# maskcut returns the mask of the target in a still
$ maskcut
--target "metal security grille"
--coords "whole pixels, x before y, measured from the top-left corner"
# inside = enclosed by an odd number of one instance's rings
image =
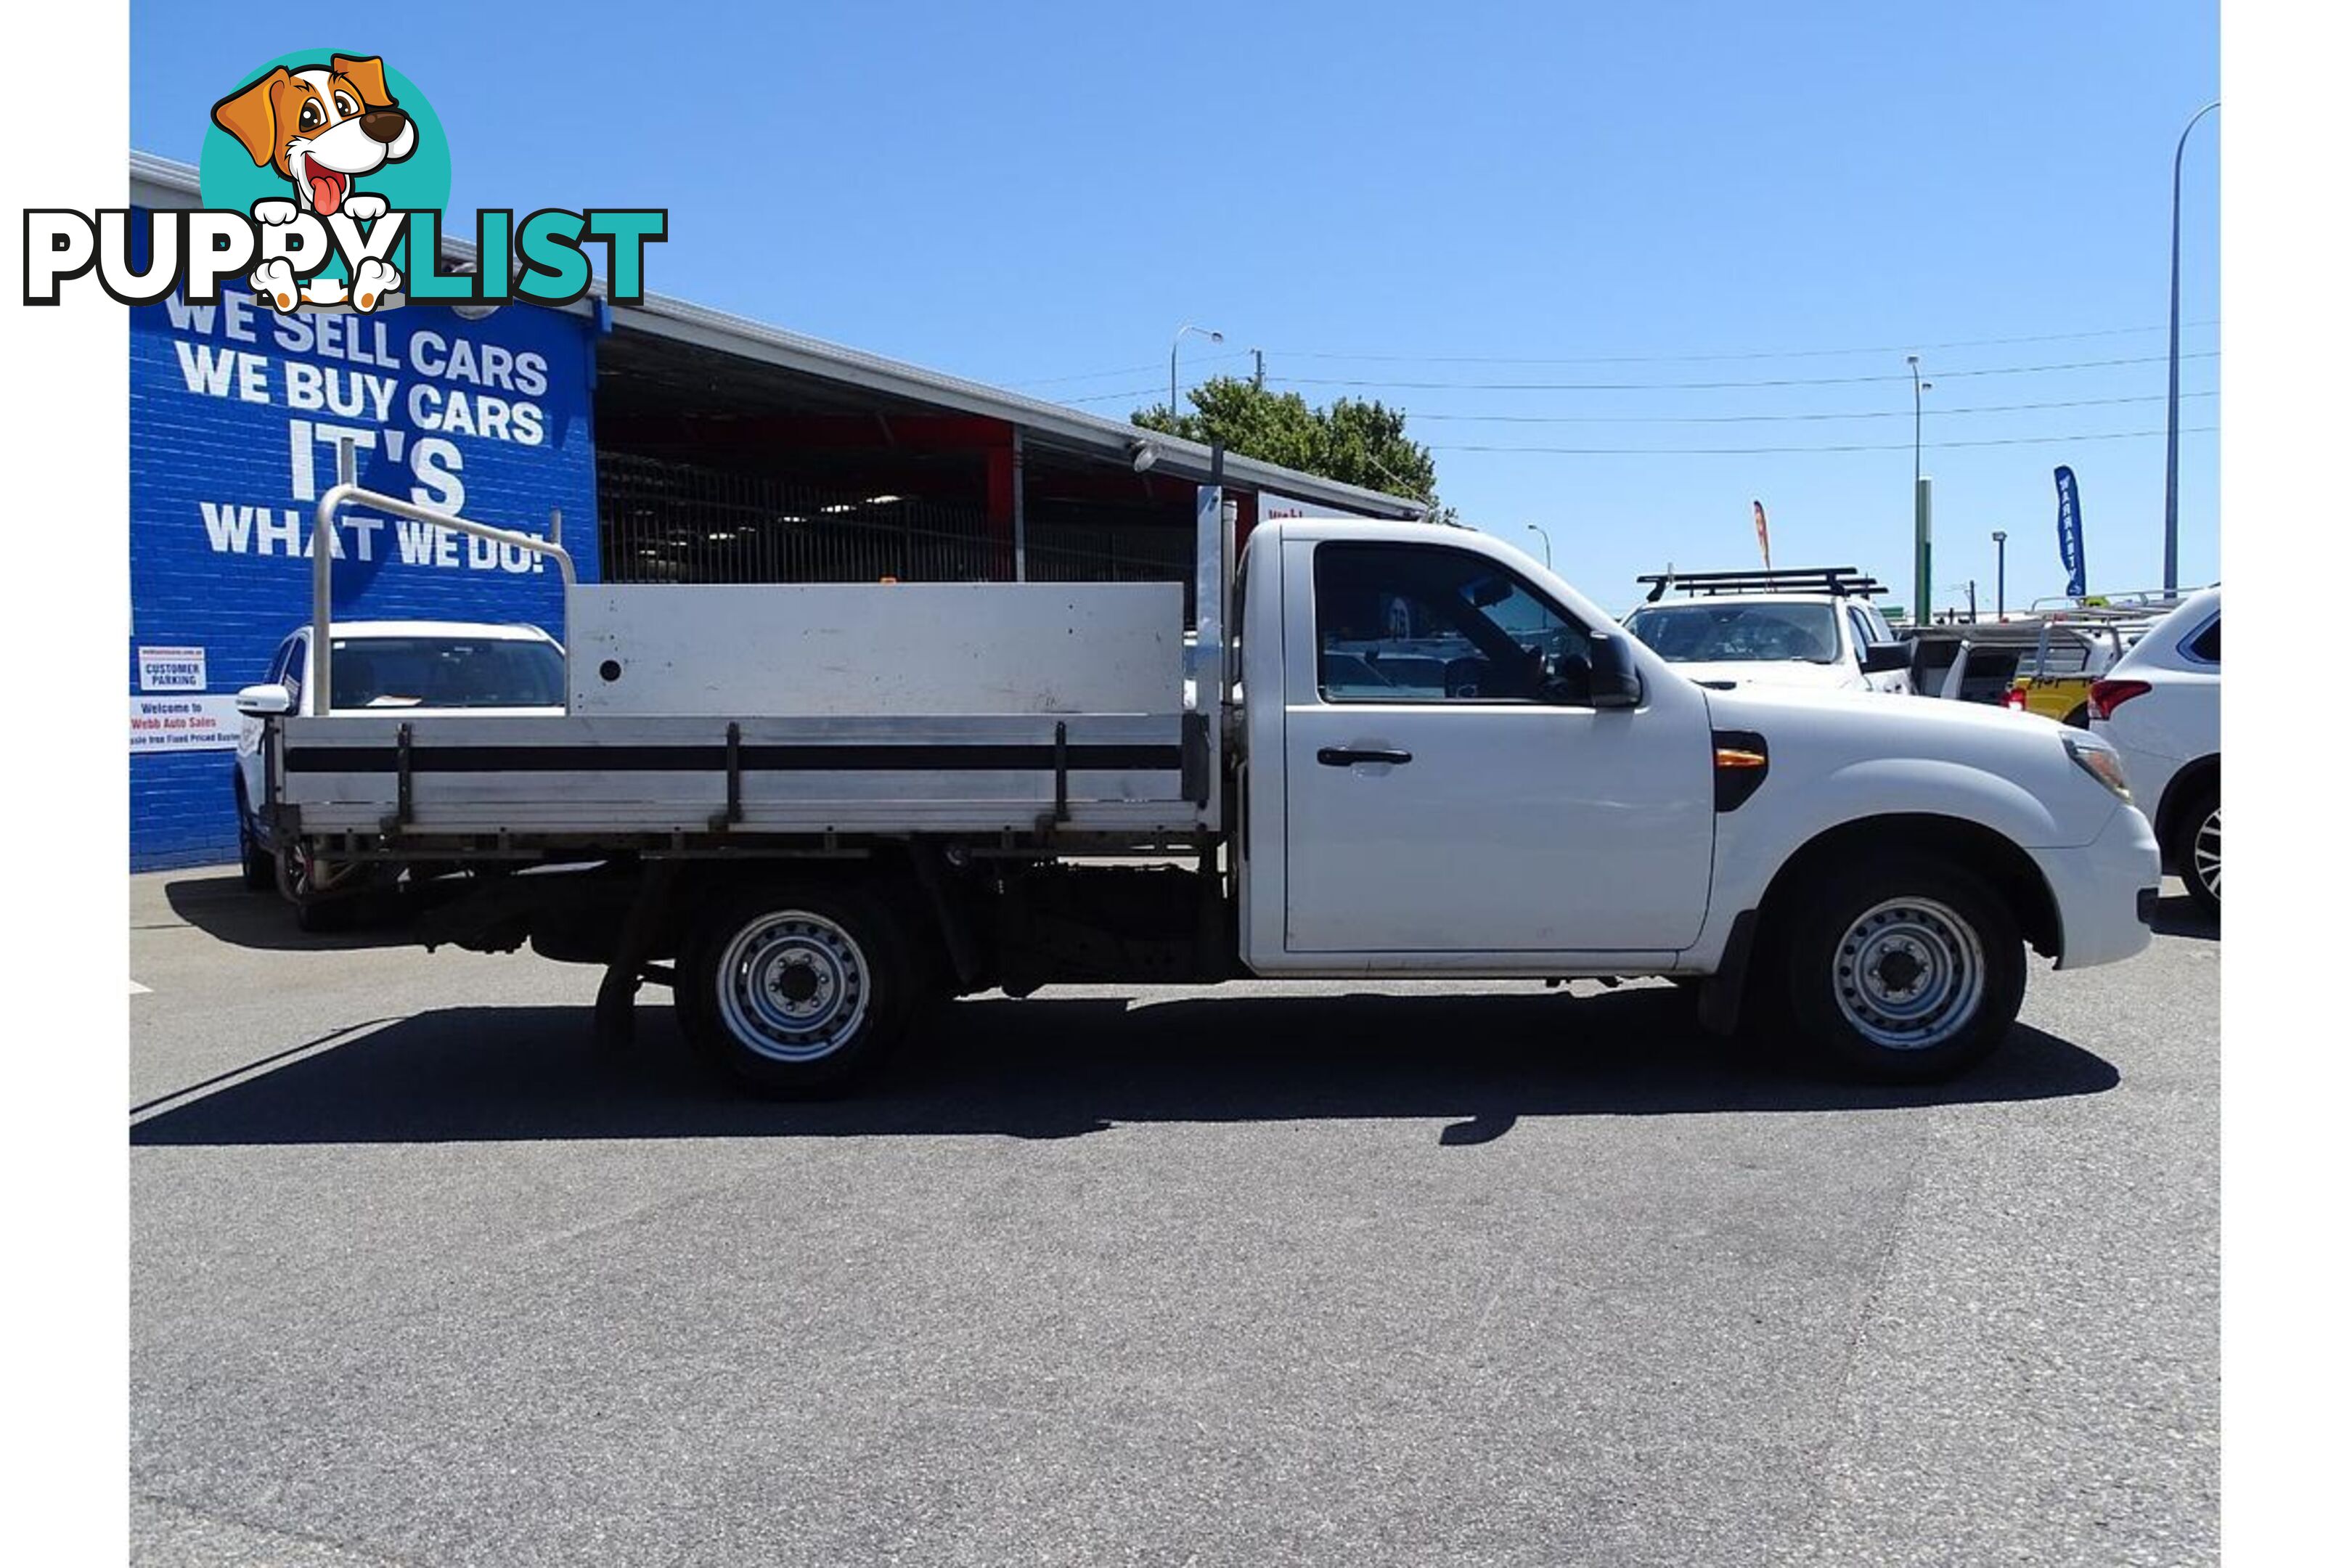
[[[598,487],[604,577],[618,583],[870,582],[887,576],[908,582],[1007,581],[1015,575],[1011,542],[992,535],[986,514],[977,508],[888,494],[844,494],[774,478],[610,451],[598,455]],[[1188,581],[1191,574],[1190,539],[1108,524],[1034,520],[1027,527],[1025,574],[1033,582]]]
[[[637,583],[871,582],[888,575],[908,581],[984,581],[1011,575],[1010,554],[990,540],[984,512],[894,496],[842,494],[780,479],[607,451],[598,456],[598,489],[604,574],[609,582]]]

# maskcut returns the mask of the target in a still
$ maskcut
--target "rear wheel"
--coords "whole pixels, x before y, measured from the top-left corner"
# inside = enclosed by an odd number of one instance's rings
[[[905,923],[896,909],[869,888],[794,884],[750,890],[721,900],[699,919],[681,956],[675,996],[682,1026],[691,1044],[744,1086],[762,1094],[786,1098],[837,1092],[875,1070],[902,1038],[917,1010],[919,970]]]
[[[2175,821],[2172,859],[2194,906],[2206,917],[2218,922],[2221,912],[2221,805],[2218,786],[2204,784]]]
[[[1891,857],[1832,873],[1805,893],[1785,946],[1788,1012],[1801,1033],[1843,1068],[1880,1081],[1921,1082],[1949,1078],[1980,1062],[2001,1042],[2021,1003],[2025,974],[2024,948],[2015,920],[2004,902],[1979,879],[1947,862],[1922,857]]]

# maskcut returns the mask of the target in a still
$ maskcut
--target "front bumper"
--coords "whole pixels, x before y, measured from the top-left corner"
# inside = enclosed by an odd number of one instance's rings
[[[2081,847],[2030,849],[2055,900],[2062,934],[2058,969],[2075,969],[2127,959],[2148,947],[2152,936],[2148,925],[2161,877],[2158,843],[2147,820],[2137,809],[2120,804],[2099,835]]]

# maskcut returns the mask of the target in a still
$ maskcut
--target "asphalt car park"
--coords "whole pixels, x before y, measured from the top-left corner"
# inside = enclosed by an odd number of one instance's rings
[[[312,937],[229,869],[138,877],[132,883],[131,1468],[133,1558],[151,1563],[2198,1563],[2217,1554],[2218,937],[2169,881],[2154,948],[2121,965],[2032,977],[2020,1026],[1985,1069],[1936,1089],[1869,1089],[1725,1053],[1666,985],[1244,984],[1204,991],[1067,988],[957,1003],[871,1092],[829,1104],[741,1100],[688,1061],[656,994],[629,1052],[599,1056],[590,1039],[593,970],[410,947],[397,928]]]

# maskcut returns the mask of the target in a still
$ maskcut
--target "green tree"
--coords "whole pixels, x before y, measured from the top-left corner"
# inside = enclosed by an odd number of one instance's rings
[[[1221,444],[1230,452],[1349,483],[1429,502],[1433,521],[1452,521],[1454,512],[1437,503],[1434,464],[1428,448],[1405,436],[1405,412],[1371,401],[1342,397],[1325,408],[1311,407],[1297,392],[1273,393],[1244,378],[1219,376],[1200,383],[1187,395],[1192,409],[1172,417],[1165,404],[1137,411],[1130,417],[1136,426],[1206,444]]]

